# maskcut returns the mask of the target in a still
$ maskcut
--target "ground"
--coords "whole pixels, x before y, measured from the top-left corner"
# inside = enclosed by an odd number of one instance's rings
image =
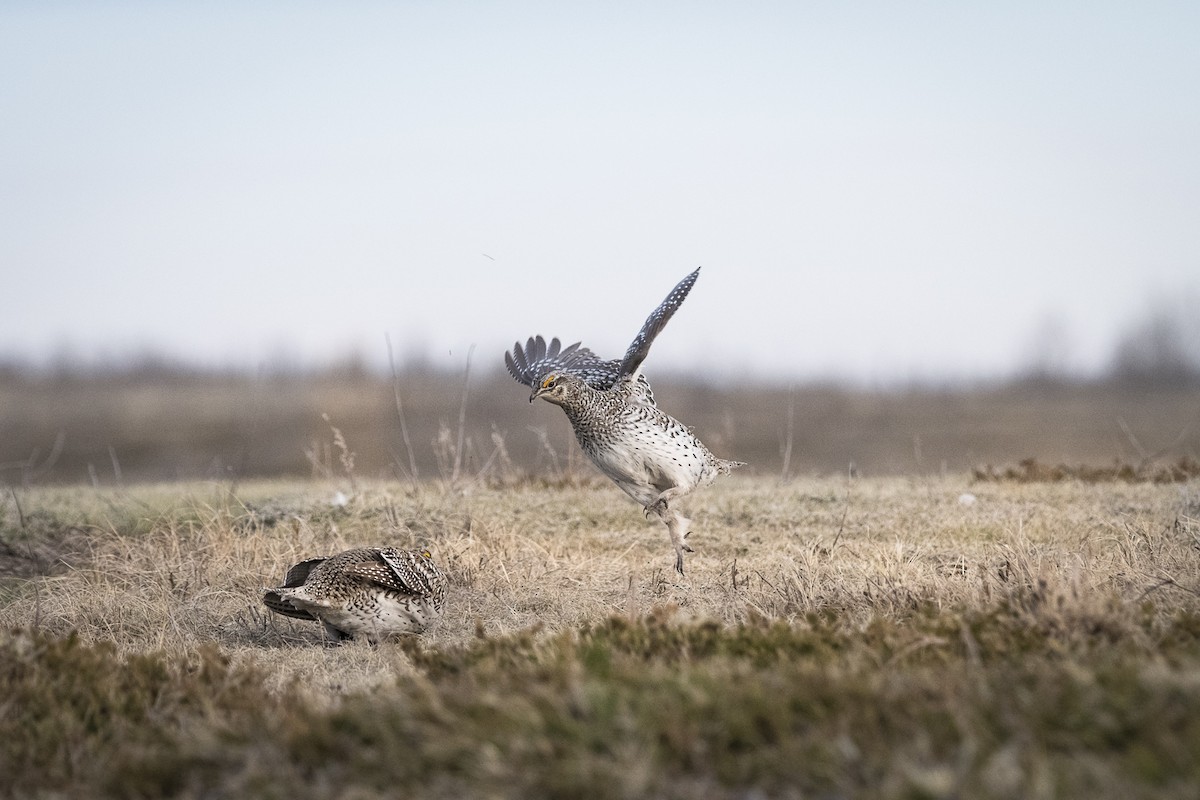
[[[687,499],[694,526],[686,577],[675,575],[667,533],[607,482],[586,480],[512,485],[274,482],[12,489],[0,501],[0,668],[9,691],[0,720],[0,788],[13,795],[383,797],[401,785],[411,796],[793,797],[1191,797],[1200,786],[1200,483],[977,482],[965,474],[900,478],[734,476]],[[295,561],[365,544],[429,548],[452,580],[445,617],[430,633],[393,643],[324,646],[319,625],[270,615],[259,598]]]

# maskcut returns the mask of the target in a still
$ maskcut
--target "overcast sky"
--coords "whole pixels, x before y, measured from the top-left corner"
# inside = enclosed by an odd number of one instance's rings
[[[436,364],[456,367],[475,344],[476,364],[498,362],[505,345],[534,333],[581,339],[606,358],[621,354],[646,315],[684,274],[702,264],[701,280],[651,352],[646,369],[743,371],[790,379],[836,376],[860,380],[1000,376],[1032,358],[1040,340],[1078,370],[1103,365],[1115,338],[1157,297],[1179,297],[1200,287],[1200,3],[1172,3],[219,3],[9,2],[0,11],[0,356],[40,360],[68,353],[85,360],[151,351],[205,364],[320,363],[355,350],[383,362],[387,333],[401,356],[421,352]]]

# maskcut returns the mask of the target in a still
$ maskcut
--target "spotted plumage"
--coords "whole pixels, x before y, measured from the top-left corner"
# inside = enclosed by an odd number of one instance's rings
[[[524,347],[517,341],[511,352],[505,352],[506,367],[515,380],[525,385],[536,388],[551,373],[570,373],[595,389],[608,390],[624,375],[634,375],[640,390],[652,404],[654,400],[648,383],[638,370],[648,353],[650,345],[687,296],[699,275],[698,268],[678,283],[645,322],[622,359],[602,360],[579,342],[564,348],[556,337],[548,345],[541,335],[529,338]]]
[[[676,555],[675,569],[683,574],[683,553],[692,551],[685,541],[690,532],[690,521],[671,505],[675,500],[744,463],[717,458],[688,428],[657,407],[650,386],[639,370],[652,343],[690,291],[699,274],[699,268],[683,279],[648,318],[621,360],[604,361],[578,343],[563,348],[556,337],[548,346],[541,336],[530,338],[523,348],[518,341],[504,359],[511,375],[519,382],[532,387],[530,402],[540,397],[563,408],[582,448],[591,461],[649,513],[655,513],[667,526]]]
[[[321,621],[327,633],[335,641],[362,636],[372,643],[400,634],[421,633],[440,616],[445,600],[445,577],[426,551],[408,551],[391,548],[355,548],[327,558],[318,558],[300,562],[289,569],[283,586],[265,591],[263,601],[273,612],[296,618]]]

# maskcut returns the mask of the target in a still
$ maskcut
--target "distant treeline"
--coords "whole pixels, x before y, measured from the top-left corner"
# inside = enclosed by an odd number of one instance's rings
[[[144,368],[95,373],[10,371],[0,374],[0,484],[61,483],[119,484],[125,482],[289,476],[308,476],[352,482],[358,478],[506,481],[584,479],[595,473],[580,453],[561,410],[546,403],[528,404],[528,390],[494,370],[471,376],[440,371],[400,372],[394,379],[363,368],[289,374]],[[792,387],[745,382],[701,382],[661,377],[654,384],[659,404],[690,427],[720,456],[751,462],[746,471],[769,475],[957,473],[966,476],[977,466],[1014,464],[1030,456],[1052,464],[1108,464],[1158,458],[1200,458],[1200,396],[1193,385],[1116,380],[1101,382],[1026,380],[991,386],[871,389],[818,385]]]
[[[153,354],[89,365],[66,358],[40,365],[13,360],[0,361],[0,483],[149,481],[307,475],[353,481],[356,477],[498,481],[591,476],[561,411],[545,403],[528,404],[528,392],[505,375],[496,356],[467,369],[439,369],[412,359],[394,372],[356,356],[320,368],[281,364],[257,369],[201,367]],[[1130,329],[1119,341],[1107,370],[1087,377],[1056,367],[1057,342],[1049,336],[1043,360],[1004,381],[895,384],[881,388],[834,382],[789,383],[652,373],[661,407],[695,429],[719,456],[751,462],[748,471],[787,476],[815,472],[904,473],[959,472],[1034,458],[1047,463],[1098,465],[1200,457],[1200,317],[1161,313]]]
[[[1118,336],[1109,356],[1100,368],[1085,372],[1072,365],[1070,335],[1066,325],[1052,319],[1040,327],[1032,339],[1025,365],[1006,377],[967,381],[950,378],[883,382],[887,389],[902,390],[940,385],[968,389],[985,382],[990,389],[1011,385],[1137,385],[1147,388],[1200,387],[1200,299],[1200,294],[1183,295],[1176,298],[1160,299]],[[251,377],[270,379],[308,377],[353,380],[389,378],[394,370],[407,379],[419,379],[423,376],[460,374],[463,366],[443,367],[420,355],[411,355],[395,366],[353,351],[331,362],[317,364],[282,358],[256,366],[202,365],[188,359],[147,351],[88,360],[66,350],[47,359],[35,360],[0,352],[0,380],[122,381],[127,380],[187,381],[197,377],[229,379]],[[782,382],[776,377],[759,379],[762,384],[801,386],[810,385],[855,387],[863,384],[853,379],[806,378],[793,376]],[[490,360],[475,358],[475,375],[492,377],[503,374],[498,353]],[[657,367],[653,371],[656,378],[690,380]],[[714,365],[714,375],[723,375],[719,365]]]

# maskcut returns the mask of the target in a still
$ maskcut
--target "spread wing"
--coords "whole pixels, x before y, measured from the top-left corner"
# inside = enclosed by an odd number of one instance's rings
[[[618,376],[635,374],[648,354],[651,344],[662,330],[686,297],[699,276],[700,268],[698,267],[675,286],[663,301],[649,316],[628,349],[618,369]]]
[[[623,376],[637,373],[652,343],[687,296],[698,277],[700,269],[698,268],[676,285],[663,301],[646,320],[621,361],[601,359],[578,342],[563,349],[559,338],[553,338],[548,345],[541,335],[529,338],[523,347],[520,342],[515,342],[512,350],[505,353],[505,362],[509,373],[517,381],[532,388],[538,386],[545,377],[552,373],[570,373],[595,389],[608,390]],[[653,406],[654,400],[648,383],[642,375],[637,374],[637,392]]]
[[[528,338],[523,348],[520,342],[515,343],[511,351],[505,353],[505,363],[510,374],[515,380],[532,388],[538,386],[545,377],[552,373],[570,373],[594,388],[609,389],[618,376],[616,361],[601,360],[590,349],[582,347],[578,342],[563,349],[558,338],[553,338],[548,345],[542,336]]]

